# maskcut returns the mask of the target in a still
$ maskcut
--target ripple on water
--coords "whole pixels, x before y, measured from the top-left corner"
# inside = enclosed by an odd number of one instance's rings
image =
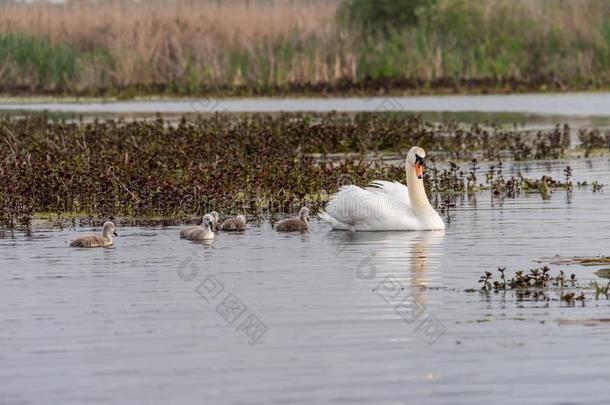
[[[75,235],[93,230],[36,230],[32,236],[0,240],[0,322],[1,396],[15,402],[79,403],[93,401],[114,404],[119,398],[131,403],[190,403],[205,398],[211,403],[262,402],[376,402],[487,403],[490,394],[543,403],[565,401],[600,402],[607,383],[608,324],[590,326],[578,321],[607,318],[608,301],[588,301],[584,307],[531,301],[517,302],[514,297],[463,292],[476,287],[481,272],[503,266],[511,270],[533,267],[537,258],[560,254],[565,256],[609,253],[610,206],[607,194],[576,189],[568,201],[564,192],[555,192],[546,202],[537,195],[499,200],[485,193],[458,202],[445,232],[397,232],[353,233],[333,232],[325,225],[314,220],[310,234],[279,234],[265,222],[242,234],[219,234],[211,246],[203,246],[178,239],[179,227],[121,229],[113,249],[72,250],[67,244]],[[413,297],[447,329],[433,345],[418,321],[404,322],[384,299],[382,282],[389,278],[401,284],[400,298]],[[526,170],[530,178],[547,173],[559,178],[566,163],[573,167],[575,179],[610,183],[610,163],[606,160],[505,165],[505,174]],[[244,307],[244,317],[253,314],[266,324],[267,331],[253,347],[239,327],[243,319],[227,322],[216,309],[219,303],[232,293]],[[223,287],[217,298],[202,299],[202,282],[212,278]],[[577,273],[580,279],[594,279],[594,269],[574,266],[565,269]]]

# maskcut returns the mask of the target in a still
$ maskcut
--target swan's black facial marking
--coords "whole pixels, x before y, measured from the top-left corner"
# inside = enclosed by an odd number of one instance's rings
[[[118,233],[115,231],[113,231],[113,236],[118,236]]]
[[[416,153],[415,158],[415,169],[416,175],[418,179],[423,179],[423,175],[425,164],[424,159],[418,155]]]

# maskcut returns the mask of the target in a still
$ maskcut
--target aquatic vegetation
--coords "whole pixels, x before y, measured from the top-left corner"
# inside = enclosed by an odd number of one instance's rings
[[[607,326],[610,322],[610,318],[595,318],[593,319],[586,319],[576,320],[560,319],[558,322],[559,325],[570,325],[593,326]]]
[[[603,268],[605,269],[601,269],[595,272],[594,274],[601,278],[610,278],[610,268]]]
[[[543,257],[538,260],[539,263],[548,263],[554,265],[573,265],[596,266],[606,266],[610,264],[610,257],[606,256],[582,256],[566,257],[557,255],[552,257]]]
[[[592,190],[593,192],[597,192],[601,191],[604,186],[605,185],[598,183],[600,182],[594,181],[592,183]]]
[[[531,179],[523,177],[520,173],[516,176],[505,179],[502,173],[502,161],[491,164],[485,174],[485,181],[477,183],[476,173],[478,169],[477,160],[470,161],[470,170],[467,176],[457,163],[449,162],[449,168],[438,168],[434,163],[426,178],[430,193],[442,195],[446,198],[458,194],[470,194],[487,190],[497,197],[503,196],[512,197],[530,193],[539,193],[543,199],[548,199],[553,191],[564,190],[569,193],[572,191],[571,168],[564,182],[558,181],[547,175],[543,175],[540,179]],[[587,188],[586,184],[579,183],[582,188]],[[595,187],[591,187],[593,191],[598,191]]]
[[[564,272],[562,271],[555,277],[551,277],[549,267],[545,266],[541,268],[530,269],[527,273],[523,271],[516,271],[514,276],[509,279],[505,274],[506,269],[501,267],[497,269],[500,274],[500,280],[492,281],[494,275],[490,272],[486,271],[479,281],[482,285],[481,289],[486,290],[496,290],[519,289],[537,288],[542,289],[552,286],[563,288],[568,282],[572,286],[576,286],[576,278],[575,274],[571,274],[570,278],[566,279]]]
[[[500,279],[494,279],[493,273],[486,271],[478,281],[481,285],[479,291],[486,293],[514,292],[518,300],[547,301],[551,300],[549,294],[553,292],[556,296],[555,300],[571,304],[586,300],[586,292],[593,290],[596,299],[603,297],[609,300],[610,282],[604,287],[593,281],[587,287],[579,284],[575,274],[571,274],[568,278],[562,269],[556,276],[552,276],[550,267],[545,266],[527,271],[518,271],[510,278],[505,274],[506,268],[501,267],[497,269]],[[466,292],[475,292],[476,290],[470,289]]]
[[[572,175],[572,170],[570,166],[565,166],[567,167],[563,170],[564,176],[564,183],[566,190],[570,192],[571,191],[573,186],[571,181]]]
[[[595,281],[594,280],[591,284],[595,291],[595,298],[597,299],[602,295],[606,297],[606,299],[610,298],[609,296],[610,292],[610,283],[609,281],[605,287],[600,285]]]
[[[610,149],[610,131],[606,131],[602,133],[599,129],[579,129],[579,137],[580,147],[584,149],[585,157],[589,157],[594,150],[599,149]]]
[[[534,145],[540,137],[513,127],[508,128],[431,124],[413,116],[386,113],[330,114],[231,115],[219,114],[184,118],[178,121],[153,120],[76,122],[50,121],[46,117],[0,118],[0,223],[8,227],[27,226],[35,213],[45,212],[57,220],[86,217],[106,218],[112,216],[171,219],[197,216],[215,210],[225,213],[243,213],[255,216],[276,212],[294,212],[301,206],[308,206],[315,213],[342,184],[351,183],[363,185],[377,179],[404,182],[403,156],[410,147],[417,144],[427,149],[439,162],[430,161],[425,180],[433,205],[443,210],[451,209],[453,196],[489,190],[495,195],[517,196],[522,193],[571,188],[571,170],[563,183],[546,176],[538,181],[517,176],[505,177],[500,157],[512,157],[510,149],[516,138],[523,145],[531,144],[531,153],[519,152],[519,158],[531,157],[543,150]],[[554,148],[562,148],[557,129],[544,134]],[[494,161],[482,176],[479,158]],[[465,159],[468,163],[463,170],[460,165]],[[447,166],[440,163],[447,159]]]

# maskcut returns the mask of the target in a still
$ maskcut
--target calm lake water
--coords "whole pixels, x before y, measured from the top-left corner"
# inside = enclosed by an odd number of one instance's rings
[[[39,102],[26,99],[0,99],[0,115],[20,115],[38,113],[45,111],[56,117],[69,118],[79,116],[84,118],[113,117],[137,117],[160,113],[169,118],[189,114],[225,112],[237,113],[274,112],[293,112],[308,111],[317,112],[340,111],[344,112],[385,111],[418,113],[430,120],[455,120],[469,122],[491,121],[503,123],[518,123],[524,125],[554,125],[558,123],[568,123],[576,127],[596,126],[597,127],[610,127],[610,92],[593,93],[527,94],[505,95],[466,95],[356,98],[263,98],[241,99],[178,99],[119,101],[106,102],[81,100],[71,102],[53,101]]]
[[[331,232],[327,226],[314,220],[310,234],[278,234],[266,223],[252,224],[245,234],[219,234],[211,245],[199,245],[178,239],[179,227],[121,228],[112,248],[87,250],[70,249],[67,244],[73,237],[100,229],[38,229],[30,236],[0,239],[0,399],[1,404],[59,403],[63,404],[320,403],[377,403],[490,404],[498,400],[542,404],[607,403],[610,347],[610,324],[591,326],[564,323],[609,317],[610,301],[591,299],[573,306],[560,302],[519,301],[514,295],[481,294],[463,291],[479,287],[477,281],[482,272],[506,265],[509,272],[534,267],[539,257],[608,254],[610,243],[610,194],[575,189],[571,196],[555,191],[547,201],[536,194],[500,200],[485,192],[459,202],[444,232],[401,232],[353,233]],[[610,183],[610,160],[609,159],[506,164],[505,173],[523,172],[528,178],[549,174],[559,178],[566,163],[573,167],[574,179]],[[597,278],[589,266],[552,266],[553,275],[561,269],[576,273],[582,284]],[[394,306],[402,300],[405,304],[398,313]]]

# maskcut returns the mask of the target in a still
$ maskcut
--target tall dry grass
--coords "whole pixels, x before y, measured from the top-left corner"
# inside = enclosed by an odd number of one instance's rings
[[[365,34],[343,27],[334,19],[340,0],[130,0],[86,1],[71,0],[61,4],[0,2],[0,90],[9,91],[16,87],[33,91],[76,92],[83,93],[127,88],[152,89],[174,93],[196,93],[206,90],[239,88],[260,92],[276,87],[317,83],[360,83],[368,79],[394,81],[408,80],[415,81],[491,79],[543,80],[548,77],[564,82],[610,82],[610,2],[603,0],[439,0],[427,10],[421,10],[418,25],[394,31],[386,37]]]
[[[338,3],[331,1],[298,2],[283,0],[260,0],[198,1],[177,0],[148,2],[112,1],[98,3],[71,1],[65,4],[7,4],[0,10],[0,33],[24,33],[49,40],[51,44],[71,44],[84,54],[80,67],[82,74],[79,87],[86,88],[105,81],[118,86],[159,84],[190,80],[194,85],[203,82],[215,84],[245,81],[249,75],[260,76],[261,72],[240,71],[239,58],[266,56],[269,62],[268,82],[274,82],[278,63],[274,48],[278,43],[290,42],[295,34],[299,39],[312,36],[330,41],[333,18]],[[286,80],[304,81],[303,65],[309,61],[294,60]]]

